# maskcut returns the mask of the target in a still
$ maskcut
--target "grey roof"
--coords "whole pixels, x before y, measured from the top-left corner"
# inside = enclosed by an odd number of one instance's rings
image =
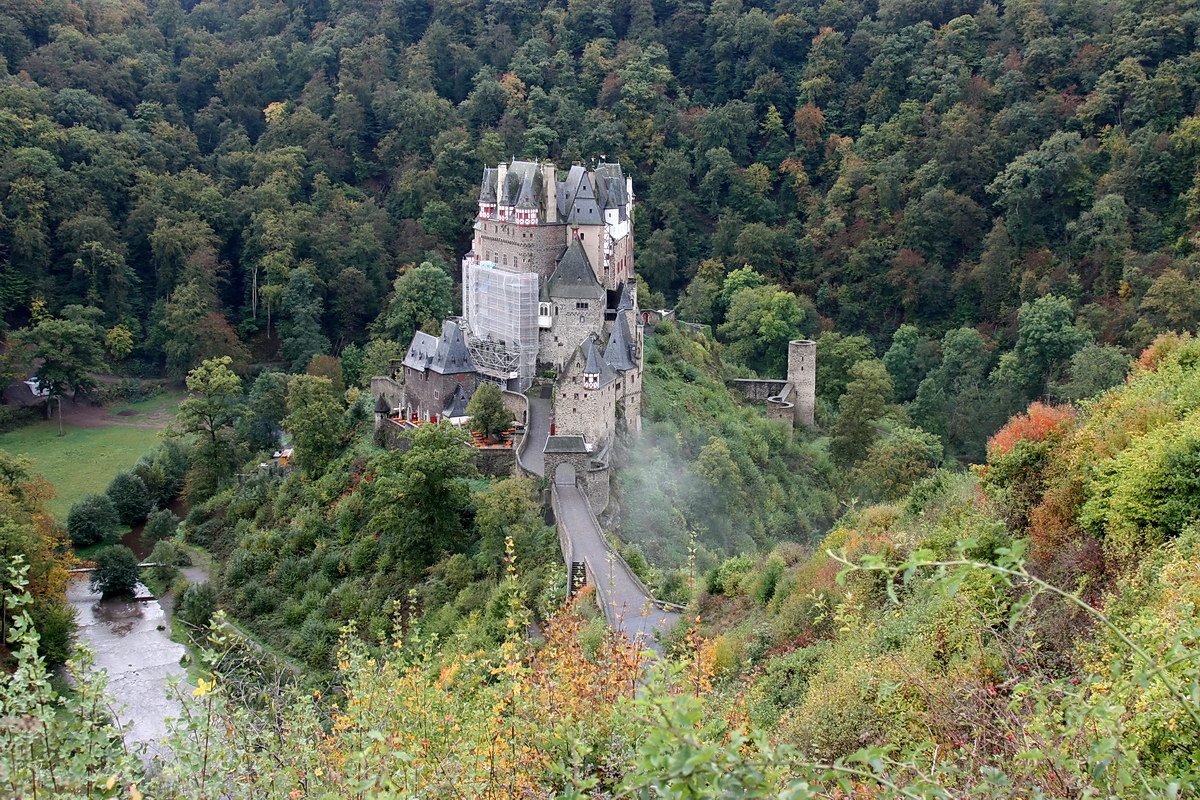
[[[485,168],[480,192],[479,201],[484,202],[495,203],[497,199],[497,182],[498,170],[494,168]]]
[[[636,348],[630,336],[625,314],[618,314],[613,326],[604,354],[604,360],[616,370],[626,370],[636,368]]]
[[[606,297],[606,292],[597,280],[581,243],[573,238],[547,282],[546,290],[549,297],[603,301]]]
[[[594,172],[597,178],[596,187],[602,207],[606,209],[613,208],[624,209],[628,201],[625,176],[619,163],[613,163],[601,162],[596,168]]]
[[[589,335],[579,346],[574,355],[582,359],[584,374],[599,374],[598,387],[602,388],[613,382],[617,376],[612,366],[605,359],[600,350],[599,342]]]
[[[467,416],[467,407],[469,403],[469,397],[463,388],[462,384],[457,384],[446,405],[442,413],[442,417],[454,418]]]
[[[548,436],[544,448],[544,453],[564,453],[571,454],[588,452],[583,435],[555,435],[553,436]]]
[[[616,309],[619,312],[628,311],[634,308],[632,297],[632,291],[630,287],[630,282],[626,282],[621,284],[618,289],[619,293]]]
[[[541,165],[535,162],[513,160],[507,167],[507,172],[501,196],[499,198],[500,202],[513,205],[519,202],[523,190],[527,188],[536,197],[540,197],[541,191],[540,169]]]
[[[602,224],[604,219],[598,203],[591,176],[585,171],[572,198],[566,219],[567,224],[578,224],[595,225]]]
[[[462,331],[455,322],[447,320],[443,322],[441,337],[435,337],[420,331],[415,333],[403,362],[404,366],[423,371],[429,369],[440,374],[451,374],[470,373],[476,371],[467,349]]]

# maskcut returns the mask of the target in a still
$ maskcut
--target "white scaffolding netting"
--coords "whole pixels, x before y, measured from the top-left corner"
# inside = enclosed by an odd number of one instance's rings
[[[467,345],[476,368],[487,374],[506,379],[518,378],[527,379],[534,375],[538,346],[538,273],[515,273],[497,268],[493,262],[469,259],[463,261],[463,311],[468,330]]]

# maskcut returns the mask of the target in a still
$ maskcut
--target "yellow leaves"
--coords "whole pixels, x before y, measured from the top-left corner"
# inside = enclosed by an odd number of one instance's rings
[[[192,691],[192,695],[198,697],[203,697],[213,690],[216,684],[215,680],[207,680],[203,678],[197,680],[197,687]]]
[[[109,790],[113,789],[116,783],[117,779],[117,775],[110,775],[108,779],[105,784],[105,789]]]
[[[134,784],[129,787],[129,800],[143,800],[143,794],[139,790],[136,784]]]
[[[286,103],[276,101],[269,104],[264,108],[264,116],[268,123],[274,124],[283,119],[286,114]]]

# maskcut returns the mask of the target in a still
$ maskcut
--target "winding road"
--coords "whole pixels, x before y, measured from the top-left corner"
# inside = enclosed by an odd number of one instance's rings
[[[603,533],[584,496],[576,485],[556,484],[551,488],[556,497],[559,514],[558,524],[563,530],[569,552],[563,552],[564,562],[585,562],[591,583],[595,584],[598,601],[609,625],[658,652],[657,633],[669,631],[680,617],[679,613],[664,610],[653,599],[622,558],[608,546]],[[521,466],[527,471],[545,477],[544,449],[550,430],[551,403],[549,399],[528,397],[529,411],[526,438],[518,455]]]
[[[583,495],[576,486],[557,484],[552,488],[558,499],[559,516],[558,524],[564,528],[572,553],[563,553],[566,560],[586,563],[590,581],[595,585],[598,599],[610,626],[658,652],[660,649],[655,634],[669,632],[681,615],[676,612],[666,611],[657,605],[623,559],[608,547],[602,532]]]

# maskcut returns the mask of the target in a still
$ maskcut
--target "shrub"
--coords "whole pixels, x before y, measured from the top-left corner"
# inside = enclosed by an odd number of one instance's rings
[[[156,544],[174,536],[180,521],[178,517],[168,509],[159,509],[150,514],[143,529],[142,541],[150,544]]]
[[[158,565],[150,568],[151,574],[157,582],[168,587],[174,580],[178,573],[178,567],[191,564],[187,552],[176,542],[168,539],[157,542],[148,560]]]
[[[217,609],[216,594],[214,589],[210,583],[203,583],[191,584],[184,590],[176,611],[176,616],[190,626],[201,631],[207,627]]]
[[[132,526],[146,519],[153,506],[151,498],[144,482],[132,470],[124,470],[116,475],[106,489],[106,494],[112,502],[118,518],[122,524]]]
[[[69,535],[75,547],[83,547],[113,541],[120,524],[116,509],[107,495],[88,494],[74,504],[69,511],[67,526]]]
[[[99,590],[104,596],[130,594],[141,578],[137,558],[131,549],[122,545],[114,545],[99,550],[94,557],[95,566],[91,574],[90,586],[93,591]]]

